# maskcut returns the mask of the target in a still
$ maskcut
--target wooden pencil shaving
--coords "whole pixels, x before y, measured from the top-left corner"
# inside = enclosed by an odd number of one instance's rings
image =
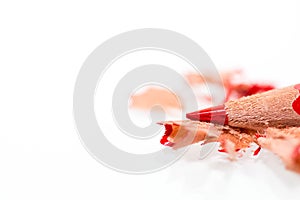
[[[278,129],[274,128],[270,128],[266,129],[266,137],[264,137],[258,138],[258,142],[261,147],[267,149],[272,152],[279,156],[285,165],[287,169],[300,173],[300,128],[296,127],[292,127],[290,128]]]
[[[236,160],[240,152],[250,147],[250,145],[254,143],[258,145],[258,149],[253,154],[257,155],[260,149],[264,148],[274,153],[280,157],[287,169],[300,173],[300,127],[280,128],[267,128],[263,130],[259,129],[260,130],[246,129],[233,127],[226,125],[221,125],[196,121],[185,120],[183,121],[171,121],[161,122],[158,124],[164,125],[166,130],[165,134],[160,142],[166,146],[170,146],[174,149],[176,149],[189,145],[201,142],[204,145],[211,142],[218,142],[220,146],[219,152],[227,152],[229,160]]]
[[[236,151],[249,147],[251,143],[256,142],[256,131],[248,129],[236,128],[228,126],[196,121],[184,120],[186,121],[170,121],[158,123],[165,126],[166,131],[161,141],[161,143],[165,145],[170,146],[174,149],[177,149],[195,143],[202,142],[205,144],[212,142],[219,142],[221,146],[220,152],[221,151],[227,152],[226,143],[229,141],[233,143],[235,148],[233,149]]]

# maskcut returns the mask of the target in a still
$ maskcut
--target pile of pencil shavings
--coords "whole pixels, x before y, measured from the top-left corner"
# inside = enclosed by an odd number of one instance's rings
[[[287,168],[293,171],[300,173],[300,98],[299,96],[300,84],[276,90],[273,84],[266,84],[246,82],[247,78],[243,74],[242,70],[234,70],[220,73],[222,81],[217,80],[213,77],[204,77],[196,73],[185,73],[184,77],[189,87],[193,89],[196,95],[198,105],[206,105],[211,103],[211,97],[205,90],[201,90],[208,84],[218,85],[225,89],[226,95],[223,105],[194,112],[186,115],[189,120],[177,121],[167,121],[157,123],[165,127],[165,132],[160,142],[164,145],[176,149],[189,145],[197,143],[205,144],[213,142],[217,142],[220,146],[219,151],[226,153],[232,161],[251,146],[258,146],[252,153],[257,156],[262,148],[269,150],[279,156]],[[155,87],[150,87],[142,93],[131,96],[131,107],[136,109],[149,110],[155,105],[161,105],[166,113],[182,109],[176,100],[180,98],[180,89],[177,94],[172,94],[166,89]],[[184,84],[178,82],[178,88],[182,88]]]
[[[190,113],[186,115],[189,120],[160,122],[165,128],[165,133],[160,142],[164,145],[177,149],[192,144],[200,142],[204,145],[211,142],[219,142],[220,146],[219,152],[228,153],[230,159],[234,160],[238,154],[236,153],[248,149],[253,142],[259,146],[254,152],[254,156],[258,154],[261,148],[265,148],[279,156],[285,165],[287,169],[300,173],[300,93],[300,84],[279,89],[275,89],[229,101],[219,106],[213,107]],[[215,133],[212,136],[211,132]]]
[[[282,160],[287,168],[288,169],[300,173],[300,128],[296,127],[282,128],[267,128],[263,131],[257,131],[250,129],[237,128],[226,125],[221,125],[197,121],[185,120],[183,121],[172,121],[162,122],[158,123],[165,127],[165,133],[161,140],[161,143],[174,149],[177,149],[194,143],[202,142],[202,145],[213,142],[219,142],[220,146],[219,152],[220,151],[228,154],[228,158],[232,160],[236,159],[240,152],[250,147],[250,145],[254,143],[258,145],[257,149],[253,153],[253,155],[257,156],[261,148],[267,149],[279,156]],[[214,135],[208,132],[214,132]],[[215,131],[209,131],[213,129]]]

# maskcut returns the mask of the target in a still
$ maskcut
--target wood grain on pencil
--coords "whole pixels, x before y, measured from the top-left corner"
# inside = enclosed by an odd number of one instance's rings
[[[216,123],[227,124],[231,126],[250,129],[263,129],[267,127],[275,127],[280,128],[292,126],[300,126],[300,100],[299,96],[300,84],[297,85],[268,91],[263,93],[257,94],[226,102],[225,104],[217,107],[206,109],[187,114],[187,118],[194,120],[204,121]]]

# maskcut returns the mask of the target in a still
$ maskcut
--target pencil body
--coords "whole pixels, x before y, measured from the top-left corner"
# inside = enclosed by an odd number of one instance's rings
[[[300,85],[286,87],[284,88],[271,90],[263,93],[257,94],[226,102],[224,105],[213,108],[202,110],[187,114],[187,118],[194,120],[205,121],[209,121],[215,123],[227,124],[231,126],[252,129],[262,129],[268,127],[281,127],[300,126],[300,100],[299,95]]]

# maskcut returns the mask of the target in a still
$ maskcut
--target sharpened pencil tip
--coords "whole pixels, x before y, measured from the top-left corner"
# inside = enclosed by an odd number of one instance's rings
[[[189,113],[186,114],[186,118],[190,119],[191,120],[201,121],[214,123],[226,125],[228,124],[228,116],[226,112],[225,107],[224,105],[220,105],[218,106],[212,107],[197,111]]]

